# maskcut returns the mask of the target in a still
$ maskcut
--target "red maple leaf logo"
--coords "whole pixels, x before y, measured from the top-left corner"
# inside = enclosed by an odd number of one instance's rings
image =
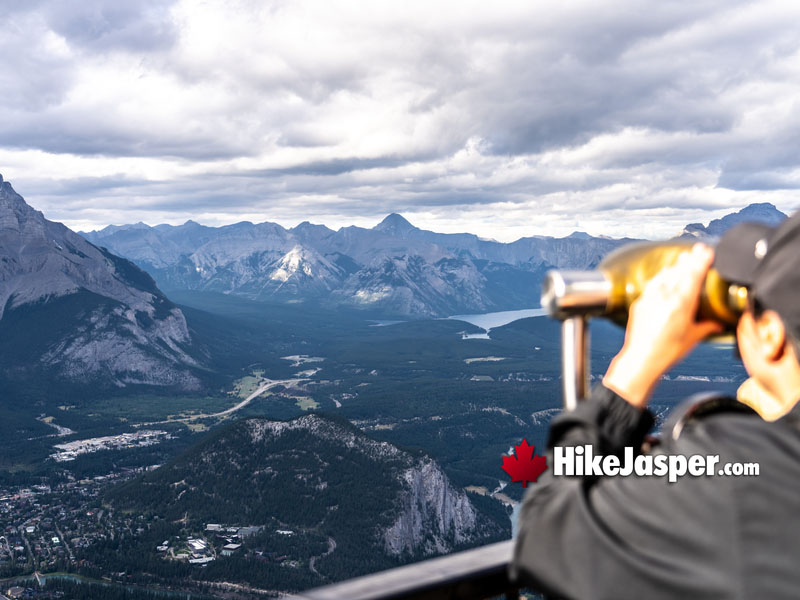
[[[512,478],[512,482],[521,481],[524,488],[527,487],[527,482],[536,482],[538,478],[547,468],[545,457],[534,455],[534,446],[530,446],[524,438],[522,443],[515,446],[515,452],[516,456],[503,456],[503,460],[502,469],[508,473]]]

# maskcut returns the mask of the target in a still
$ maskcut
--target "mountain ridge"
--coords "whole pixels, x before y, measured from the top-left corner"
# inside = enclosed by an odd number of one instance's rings
[[[453,314],[526,308],[537,305],[542,278],[547,269],[594,269],[608,252],[635,239],[594,236],[577,231],[565,237],[529,236],[507,243],[484,239],[470,233],[448,234],[419,229],[398,213],[391,213],[372,228],[349,226],[335,230],[306,221],[290,229],[268,222],[256,224],[245,222],[214,228],[193,224],[120,230],[107,228],[82,234],[88,239],[130,259],[149,272],[163,288],[239,294],[253,299],[303,302],[371,309],[388,314],[415,317],[441,317]],[[745,218],[774,223],[786,217],[771,204],[755,204],[708,224],[689,224],[679,235],[709,241]]]
[[[594,268],[604,255],[628,240],[575,236],[564,238],[529,237],[506,244],[468,234],[441,234],[416,228],[400,215],[393,214],[371,229],[353,226],[333,230],[306,222],[288,230],[274,223],[244,223],[189,232],[185,226],[103,230],[81,234],[90,241],[132,260],[151,274],[162,288],[235,293],[255,299],[316,302],[329,306],[341,305],[407,316],[437,317],[452,314],[528,307],[537,302],[539,284],[547,268]]]
[[[199,387],[199,381],[192,370],[200,365],[189,351],[192,341],[183,313],[166,298],[149,275],[131,262],[95,246],[62,224],[49,221],[29,204],[0,175],[0,328],[3,332],[0,348],[6,373],[34,368],[22,356],[71,380],[92,379],[123,387],[130,384],[173,385],[189,389]]]
[[[740,223],[748,221],[753,221],[771,225],[776,225],[786,218],[786,214],[776,208],[772,203],[766,202],[762,203],[752,203],[738,211],[713,220],[706,226],[700,223],[692,223],[687,225],[682,232],[680,237],[696,237],[700,239],[714,239],[719,237],[731,228]]]

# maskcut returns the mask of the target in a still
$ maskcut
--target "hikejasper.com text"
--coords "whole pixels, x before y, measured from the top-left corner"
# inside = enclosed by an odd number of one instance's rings
[[[720,464],[720,457],[716,455],[700,455],[636,454],[633,447],[625,447],[622,457],[615,455],[595,455],[591,445],[583,446],[554,446],[552,472],[554,476],[586,476],[609,477],[623,476],[666,477],[670,483],[675,483],[680,477],[689,476],[696,477],[707,476],[757,476],[759,472],[759,463],[728,463]]]

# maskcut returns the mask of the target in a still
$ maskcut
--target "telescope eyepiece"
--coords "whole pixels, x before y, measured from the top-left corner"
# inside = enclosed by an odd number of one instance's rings
[[[572,316],[583,315],[587,316],[603,314],[607,309],[612,289],[611,282],[602,271],[597,270],[589,271],[573,271],[551,270],[546,273],[542,288],[541,303],[551,317],[562,320]]]

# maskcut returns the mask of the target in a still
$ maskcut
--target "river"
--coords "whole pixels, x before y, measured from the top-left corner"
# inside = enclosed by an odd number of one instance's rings
[[[512,529],[512,538],[516,538],[519,529],[518,524],[519,515],[522,504],[519,502],[512,507],[512,513],[510,517]]]

